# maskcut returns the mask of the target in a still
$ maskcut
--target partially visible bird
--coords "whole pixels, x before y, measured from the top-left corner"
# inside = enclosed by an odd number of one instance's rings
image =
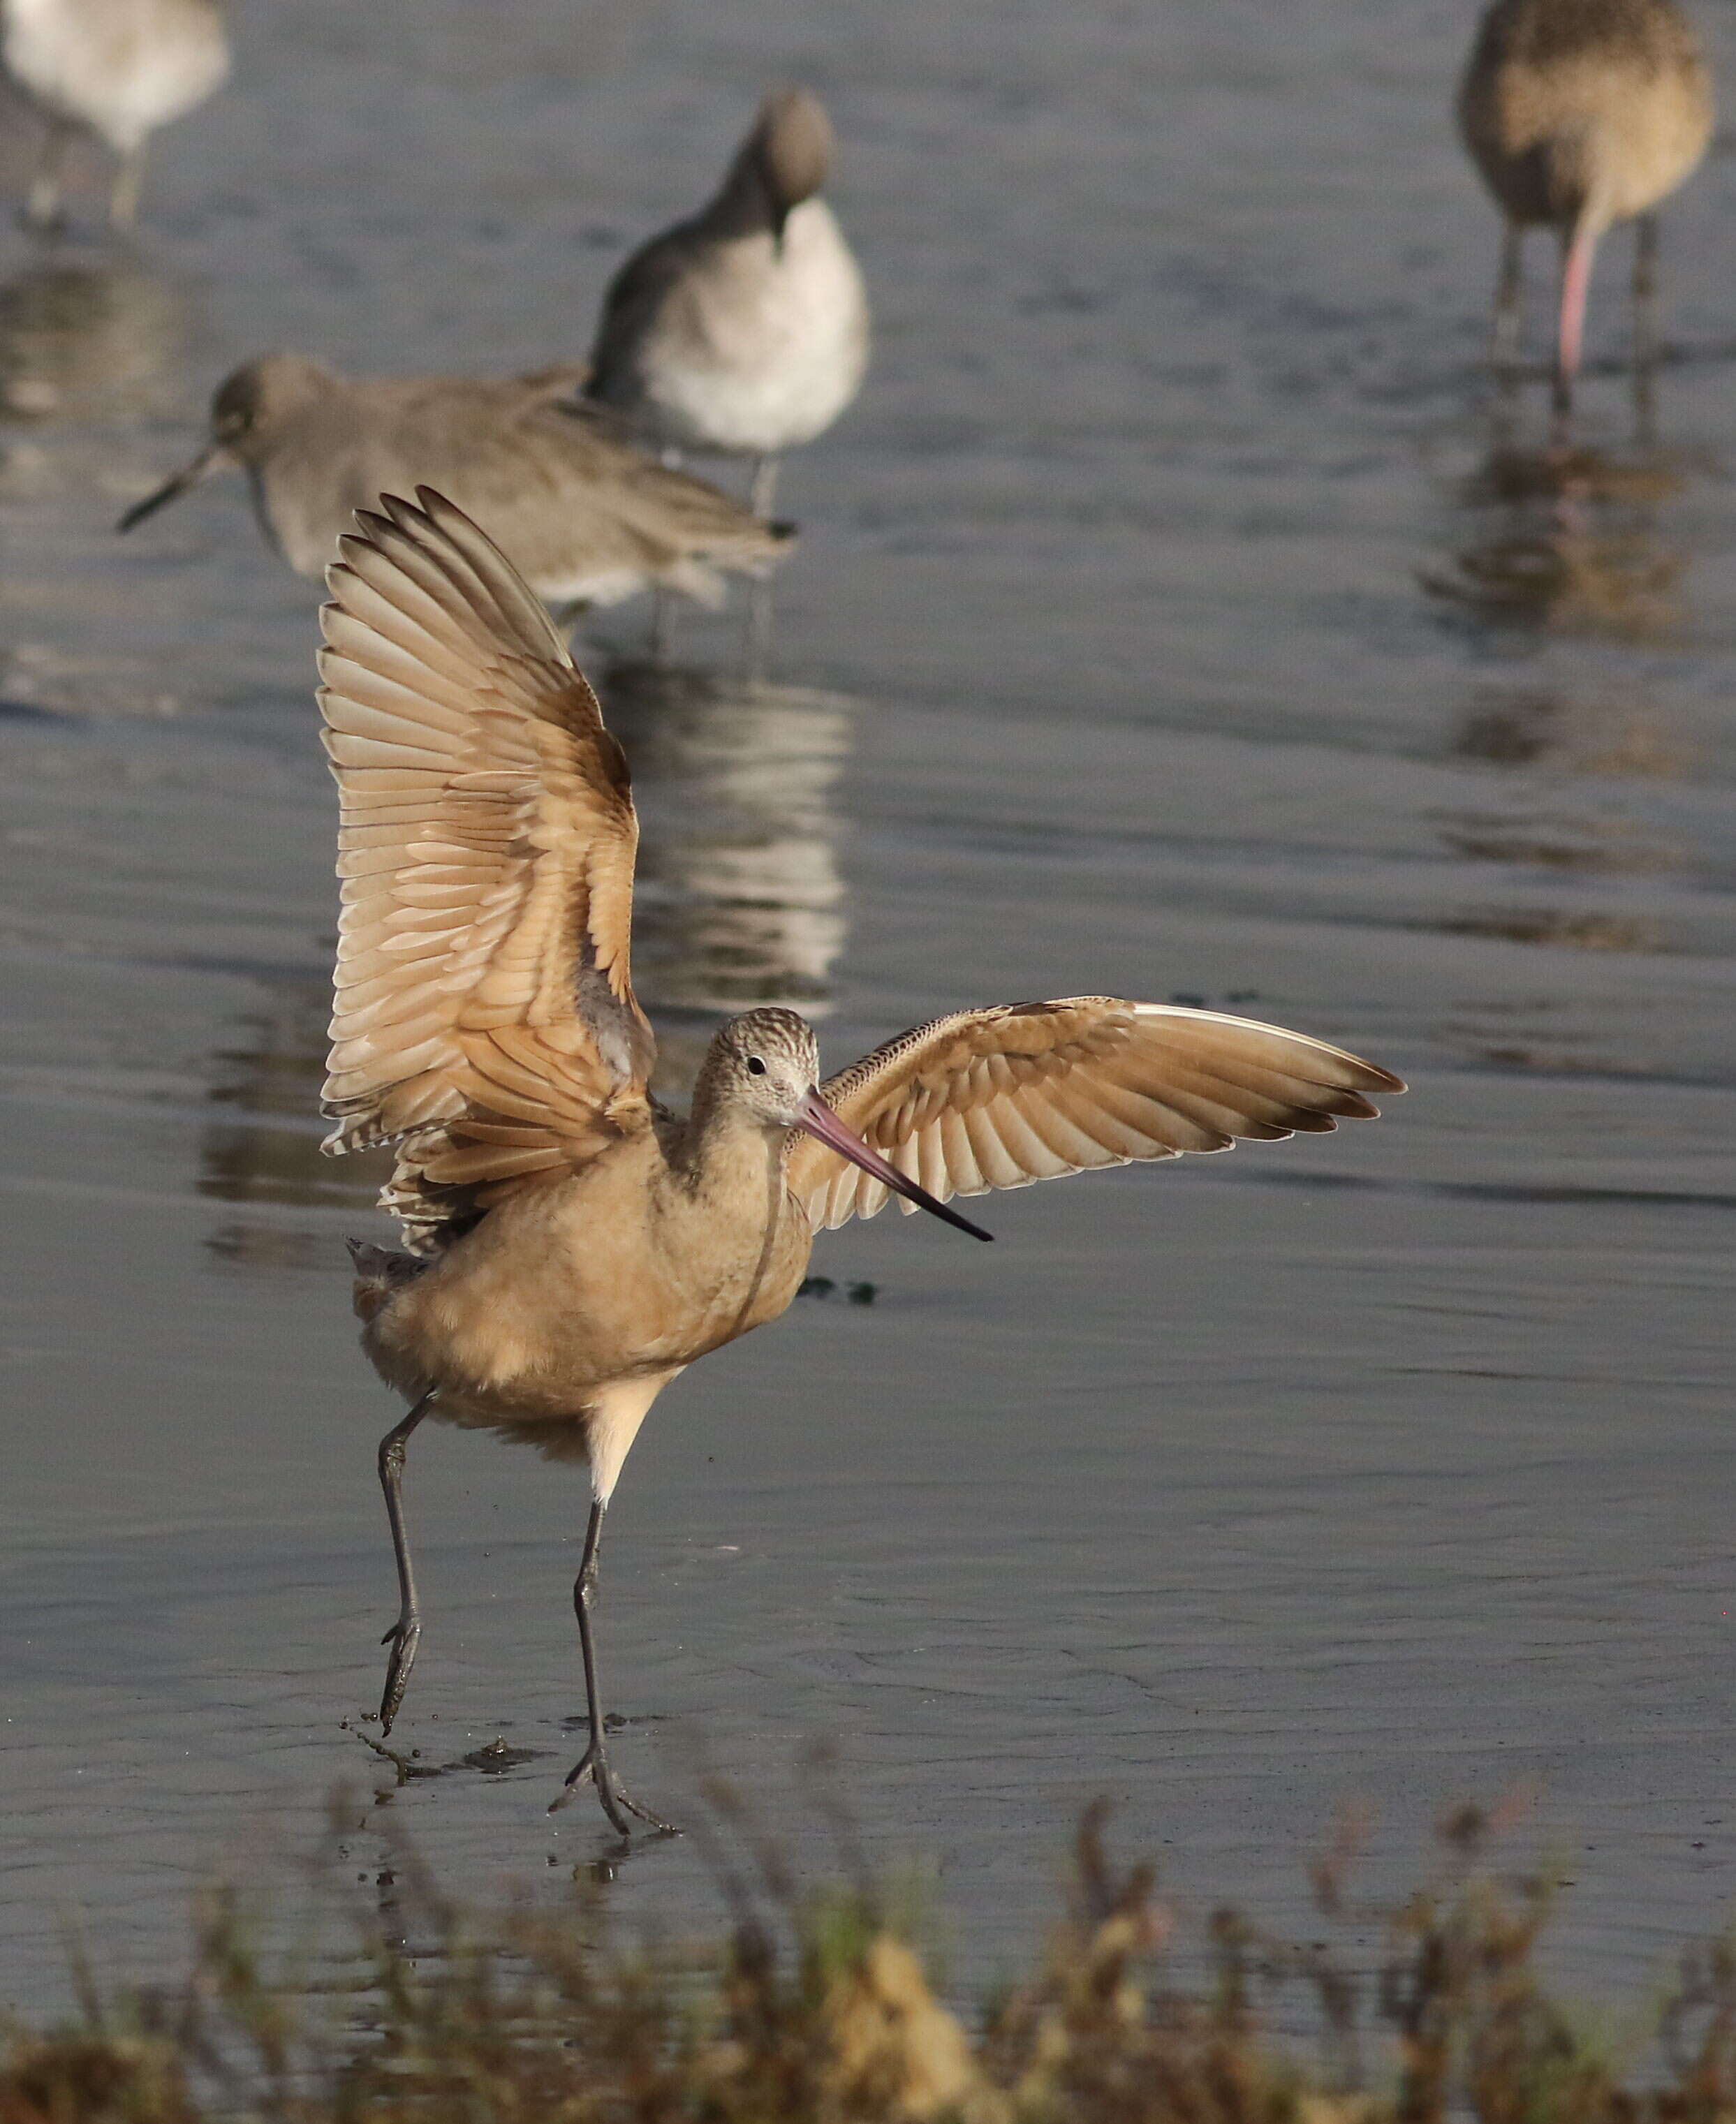
[[[541,598],[565,607],[613,604],[647,589],[678,590],[705,604],[721,602],[725,573],[760,576],[788,550],[791,527],[764,523],[709,484],[655,462],[573,396],[585,371],[575,366],[509,379],[347,378],[303,355],[275,353],[245,364],[223,383],[213,397],[210,440],[188,466],[125,512],[117,528],[129,531],[225,461],[246,469],[260,526],[271,544],[298,574],[318,578],[334,557],[338,539],[379,493],[432,481],[484,525]]]
[[[783,1313],[805,1275],[815,1234],[877,1212],[891,1192],[984,1239],[945,1200],[1093,1168],[1332,1129],[1338,1117],[1372,1117],[1370,1095],[1404,1088],[1388,1072],[1308,1036],[1208,1011],[1091,996],[957,1012],[903,1034],[821,1086],[814,1034],[793,1011],[763,1007],[728,1021],[712,1040],[684,1120],[648,1094],[656,1046],[628,970],[637,824],[625,758],[545,613],[478,526],[426,486],[415,505],[385,496],[330,570],[320,698],[340,798],[342,898],[325,1111],[336,1122],[329,1151],[394,1144],[398,1166],[381,1203],[400,1219],[407,1252],[355,1247],[364,1346],[379,1374],[412,1403],[379,1451],[402,1594],[380,1711],[389,1732],[418,1647],[421,1619],[400,1500],[406,1440],[428,1413],[537,1443],[551,1458],[589,1462],[592,1502],[575,1595],[589,1710],[589,1742],[566,1788],[591,1779],[612,1824],[666,1826],[628,1797],[609,1763],[591,1617],[603,1516],[634,1436],[658,1395],[689,1363]]]
[[[606,292],[592,353],[589,395],[623,415],[664,448],[749,456],[755,460],[750,505],[761,516],[770,513],[779,454],[813,439],[835,421],[858,392],[868,356],[868,309],[860,270],[821,191],[831,167],[835,137],[823,104],[807,89],[790,88],[768,96],[716,195],[699,213],[649,240],[619,268]]]
[[[119,160],[109,201],[111,223],[128,228],[137,218],[146,142],[152,133],[185,115],[212,94],[229,72],[229,54],[223,15],[215,0],[4,0],[0,7],[0,62],[12,81],[43,112],[48,126],[23,214],[28,225],[53,227],[61,216],[64,165],[70,143],[81,130],[98,137]]]
[[[1655,273],[1658,205],[1692,172],[1704,154],[1714,125],[1711,78],[1691,24],[1672,0],[1495,0],[1484,14],[1458,92],[1457,115],[1465,146],[1507,221],[1496,307],[1498,351],[1508,350],[1517,330],[1522,233],[1536,225],[1555,229],[1563,251],[1555,383],[1557,409],[1568,411],[1580,358],[1586,301],[1596,243],[1615,222],[1638,219],[1635,276],[1636,341],[1644,341]]]

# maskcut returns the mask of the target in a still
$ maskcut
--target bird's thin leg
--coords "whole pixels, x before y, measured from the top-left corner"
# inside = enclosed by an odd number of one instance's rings
[[[776,488],[779,461],[774,454],[762,453],[755,459],[750,486],[749,504],[750,512],[764,520],[769,518]]]
[[[1655,212],[1640,215],[1636,222],[1633,280],[1633,298],[1635,314],[1635,360],[1637,366],[1654,359],[1658,351],[1656,333],[1656,303],[1659,246],[1659,220]]]
[[[652,604],[647,637],[647,654],[653,663],[662,664],[669,656],[670,633],[670,594],[660,585],[652,589]]]
[[[1490,366],[1498,376],[1516,364],[1520,347],[1522,233],[1518,224],[1510,222],[1505,224],[1492,321],[1489,354]]]
[[[769,576],[755,578],[749,585],[744,641],[745,678],[750,688],[764,684],[767,675],[773,621],[773,587]]]
[[[136,223],[143,179],[144,149],[142,144],[122,155],[111,188],[110,204],[111,226],[117,231],[131,231]]]
[[[623,1836],[631,1834],[628,1814],[664,1835],[677,1835],[679,1830],[634,1801],[615,1777],[608,1760],[590,1610],[596,1591],[604,1503],[593,1502],[574,1590],[574,1605],[579,1628],[587,1698],[589,1741],[583,1755],[566,1779],[562,1792],[551,1805],[550,1812],[563,1805],[587,1778],[594,1781],[602,1807],[612,1826]]]
[[[1634,347],[1633,383],[1636,420],[1642,442],[1650,443],[1654,426],[1655,374],[1659,352],[1657,298],[1659,225],[1656,214],[1645,214],[1637,219],[1633,279]]]
[[[380,1708],[382,1735],[389,1735],[407,1684],[419,1642],[421,1620],[413,1571],[402,1511],[401,1491],[407,1441],[434,1402],[435,1390],[430,1389],[380,1441],[378,1464],[393,1540],[401,1596],[400,1616],[381,1640],[392,1647]]]
[[[74,129],[61,120],[50,120],[36,161],[21,217],[26,228],[44,232],[59,227],[63,220],[62,197],[64,167]]]

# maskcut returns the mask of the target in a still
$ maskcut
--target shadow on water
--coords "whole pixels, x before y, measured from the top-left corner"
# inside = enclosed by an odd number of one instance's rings
[[[833,792],[849,748],[852,703],[813,689],[743,684],[668,666],[615,664],[600,685],[606,715],[632,760],[642,820],[633,942],[634,983],[660,1033],[659,1090],[683,1101],[717,1017],[759,1005],[783,1004],[820,1018],[831,1008],[831,970],[846,937],[844,887],[837,867]],[[206,1243],[221,1257],[271,1268],[325,1264],[331,1257],[330,1234],[271,1215],[286,1208],[366,1209],[384,1177],[383,1156],[332,1161],[321,1155],[318,1106],[331,1002],[327,976],[300,973],[278,977],[214,1060],[200,1148],[200,1192],[252,1213],[224,1220]]]

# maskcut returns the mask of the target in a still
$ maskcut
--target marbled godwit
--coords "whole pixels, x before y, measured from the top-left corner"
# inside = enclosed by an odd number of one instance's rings
[[[136,217],[147,138],[205,100],[226,77],[230,59],[222,16],[214,0],[6,0],[0,13],[0,59],[11,78],[44,113],[48,127],[24,212],[31,226],[50,227],[60,218],[64,159],[74,134],[83,129],[100,138],[120,160],[111,195],[111,219],[116,228],[129,227]]]
[[[342,901],[325,1110],[336,1122],[327,1150],[394,1144],[398,1166],[381,1203],[400,1219],[408,1252],[356,1246],[355,1305],[375,1369],[412,1402],[379,1452],[402,1594],[379,1715],[389,1732],[415,1658],[421,1624],[399,1495],[407,1439],[428,1413],[538,1443],[549,1456],[589,1461],[592,1501],[575,1595],[589,1712],[589,1743],[561,1797],[590,1778],[612,1825],[667,1826],[627,1796],[606,1755],[591,1616],[603,1517],[631,1443],[659,1392],[692,1361],[783,1313],[804,1276],[815,1233],[877,1211],[889,1191],[982,1238],[944,1200],[1095,1168],[1333,1128],[1336,1117],[1373,1116],[1367,1094],[1403,1088],[1389,1073],[1305,1036],[1213,1013],[1096,996],[959,1012],[905,1033],[821,1086],[812,1031],[788,1009],[752,1009],[715,1034],[684,1122],[647,1096],[655,1044],[628,977],[636,822],[625,759],[548,617],[490,541],[446,500],[424,486],[416,506],[386,496],[330,570],[320,696],[340,797]]]
[[[188,466],[127,511],[117,528],[128,531],[226,460],[247,470],[258,521],[268,541],[299,575],[318,577],[357,512],[383,491],[434,481],[487,528],[541,597],[562,606],[612,604],[645,589],[675,589],[709,604],[721,599],[721,571],[759,575],[788,546],[790,527],[767,525],[708,484],[649,459],[574,397],[585,371],[578,366],[490,382],[459,378],[348,379],[300,355],[275,354],[245,364],[223,383],[213,397],[210,440]]]
[[[1711,80],[1690,24],[1671,0],[1495,0],[1484,16],[1458,93],[1458,120],[1468,150],[1507,221],[1496,305],[1497,354],[1507,350],[1517,330],[1522,242],[1525,228],[1544,224],[1558,231],[1562,256],[1555,393],[1558,411],[1568,411],[1579,359],[1587,294],[1597,240],[1616,222],[1638,218],[1635,279],[1636,355],[1645,357],[1657,240],[1656,208],[1698,165],[1712,133]]]
[[[755,458],[750,505],[758,515],[769,514],[779,453],[813,439],[834,422],[858,392],[868,358],[868,310],[859,270],[829,208],[818,195],[830,168],[834,134],[822,104],[808,91],[791,88],[768,96],[717,194],[699,214],[651,239],[619,268],[606,293],[593,349],[589,391],[668,447]]]

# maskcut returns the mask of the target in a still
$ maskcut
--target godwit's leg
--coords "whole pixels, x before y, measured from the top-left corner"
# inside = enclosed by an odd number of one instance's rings
[[[749,505],[750,513],[764,519],[769,518],[775,492],[779,468],[779,459],[774,454],[764,453],[756,458],[750,486]]]
[[[410,1675],[420,1638],[421,1619],[413,1571],[403,1516],[401,1492],[407,1441],[434,1401],[435,1390],[430,1389],[383,1439],[379,1450],[379,1468],[392,1535],[401,1595],[400,1616],[381,1640],[392,1647],[380,1708],[382,1735],[390,1732]]]
[[[605,1506],[599,1501],[592,1506],[574,1591],[574,1605],[579,1628],[586,1689],[589,1741],[583,1755],[566,1779],[562,1792],[551,1805],[549,1812],[562,1806],[588,1777],[594,1782],[605,1812],[612,1826],[623,1836],[631,1834],[628,1814],[666,1835],[680,1833],[673,1826],[635,1802],[615,1777],[608,1761],[591,1615],[599,1572],[599,1549]]]
[[[136,223],[143,177],[144,149],[142,145],[122,155],[111,188],[110,204],[111,227],[120,231],[130,231]]]
[[[1517,223],[1504,223],[1502,251],[1493,313],[1489,351],[1490,367],[1498,374],[1512,368],[1518,358],[1521,322],[1522,231]]]
[[[21,218],[26,228],[44,232],[59,227],[63,220],[62,198],[65,162],[74,129],[63,120],[49,120],[26,200]]]

